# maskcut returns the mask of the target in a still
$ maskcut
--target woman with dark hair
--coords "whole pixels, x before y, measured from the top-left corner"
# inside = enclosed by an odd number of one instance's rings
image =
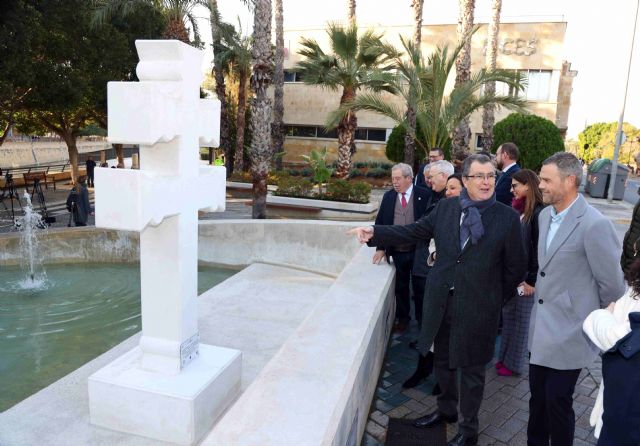
[[[603,378],[595,404],[590,417],[590,424],[595,427],[594,436],[599,439],[598,446],[636,446],[640,444],[640,402],[638,398],[640,387],[640,258],[636,258],[626,269],[625,278],[630,287],[620,299],[606,308],[593,311],[583,323],[583,329],[595,345],[603,351],[602,362]]]
[[[445,188],[445,198],[458,197],[463,189],[462,176],[460,173],[454,173],[448,177]]]
[[[538,225],[538,216],[543,207],[542,195],[539,186],[539,179],[535,172],[528,169],[521,169],[513,174],[511,187],[513,196],[512,206],[520,215],[528,265],[525,281],[518,286],[518,295],[509,300],[504,306],[502,311],[503,325],[500,350],[496,368],[500,376],[509,376],[522,373],[525,365],[530,317],[534,300],[535,286],[538,269],[537,247],[539,230]]]

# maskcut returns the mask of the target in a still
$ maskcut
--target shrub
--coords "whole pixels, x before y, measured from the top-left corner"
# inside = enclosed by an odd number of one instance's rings
[[[364,175],[360,170],[356,168],[357,169],[352,169],[349,174],[349,178],[353,178],[360,177]]]
[[[313,184],[309,179],[286,176],[281,176],[277,182],[278,190],[273,194],[280,196],[285,196],[305,198],[310,197],[313,189]]]
[[[386,157],[390,160],[396,163],[405,161],[404,160],[405,136],[406,132],[405,128],[401,125],[394,127],[388,138],[385,150]],[[425,151],[416,143],[416,148],[415,159],[420,160],[426,159]]]
[[[366,174],[366,177],[377,178],[382,178],[390,176],[390,170],[379,167],[369,169]]]
[[[356,169],[368,167],[368,163],[366,162],[356,162],[353,164]]]
[[[327,193],[326,197],[336,201],[340,201],[360,203],[368,203],[371,190],[371,186],[369,184],[362,182],[355,182],[351,183],[342,179],[338,179],[332,180],[327,184]]]
[[[552,121],[535,115],[528,115],[513,113],[494,126],[494,148],[498,147],[504,142],[514,142],[520,150],[520,157],[519,164],[523,167],[536,171],[540,170],[543,161],[552,154],[564,150],[564,144],[559,130]]]
[[[289,169],[289,171],[288,171],[290,176],[300,176],[300,171],[296,169]]]
[[[306,167],[302,169],[301,168],[300,174],[301,176],[306,177],[310,177],[313,175],[313,171],[310,168]]]

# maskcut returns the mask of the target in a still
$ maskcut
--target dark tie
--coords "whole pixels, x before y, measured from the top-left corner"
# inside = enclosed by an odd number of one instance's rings
[[[402,208],[406,208],[407,204],[406,198],[405,197],[405,193],[400,194],[402,195],[401,202]]]

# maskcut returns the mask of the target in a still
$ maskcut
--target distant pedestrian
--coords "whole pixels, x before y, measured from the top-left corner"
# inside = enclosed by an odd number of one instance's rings
[[[597,210],[588,204],[584,197],[577,192],[584,172],[580,162],[574,155],[561,151],[545,159],[540,174],[540,186],[545,204],[551,205],[540,212],[538,253],[539,269],[536,285],[536,299],[530,324],[529,341],[530,358],[529,375],[531,397],[529,403],[528,446],[573,445],[576,417],[573,408],[573,394],[581,369],[593,363],[597,356],[597,350],[587,339],[582,330],[582,322],[592,311],[606,306],[621,296],[626,289],[619,264],[620,244],[612,223]]]
[[[93,156],[89,156],[85,164],[86,164],[87,182],[88,187],[94,187],[94,170],[96,166],[96,164],[92,157]]]
[[[76,185],[72,189],[69,194],[66,202],[67,208],[71,214],[75,226],[87,226],[88,217],[93,211],[90,204],[88,190],[86,186],[86,176],[80,176]]]
[[[513,196],[511,192],[511,176],[521,168],[517,163],[520,155],[518,147],[514,143],[506,142],[499,146],[496,152],[496,157],[495,159],[497,168],[501,170],[501,173],[496,182],[496,199],[506,205],[511,206]]]

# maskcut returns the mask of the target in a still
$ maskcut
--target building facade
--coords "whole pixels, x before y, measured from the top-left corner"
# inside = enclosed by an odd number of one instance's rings
[[[562,57],[563,46],[567,23],[561,20],[551,21],[541,22],[505,22],[500,25],[497,68],[524,72],[529,80],[522,96],[527,99],[527,106],[530,112],[548,119],[555,123],[564,135],[567,125],[573,79],[577,74]],[[316,39],[324,50],[328,52],[328,40],[324,28],[311,29],[285,29],[285,79],[284,94],[285,108],[284,121],[287,127],[287,135],[285,141],[285,162],[295,163],[302,161],[301,155],[308,153],[313,148],[327,148],[331,156],[335,156],[337,148],[337,137],[335,131],[325,132],[324,125],[327,114],[338,107],[341,91],[334,92],[315,86],[305,85],[299,75],[292,70],[301,59],[297,53],[301,36]],[[391,119],[371,112],[358,112],[357,150],[353,161],[387,161],[385,154],[386,140],[395,124]],[[424,25],[422,31],[422,53],[427,56],[441,45],[456,46],[456,24],[438,25]],[[488,26],[484,22],[472,38],[472,72],[483,68]],[[410,37],[413,31],[412,26],[396,26],[384,27],[377,24],[374,28],[384,31],[384,39],[401,49],[399,35]],[[470,150],[481,149],[482,133],[482,111],[473,114],[470,119],[472,135]],[[509,111],[500,108],[496,113],[496,122],[507,116]],[[388,94],[387,99],[399,106],[403,106],[401,98]],[[497,85],[497,93],[509,94],[505,86]],[[452,86],[454,79],[449,80]]]

